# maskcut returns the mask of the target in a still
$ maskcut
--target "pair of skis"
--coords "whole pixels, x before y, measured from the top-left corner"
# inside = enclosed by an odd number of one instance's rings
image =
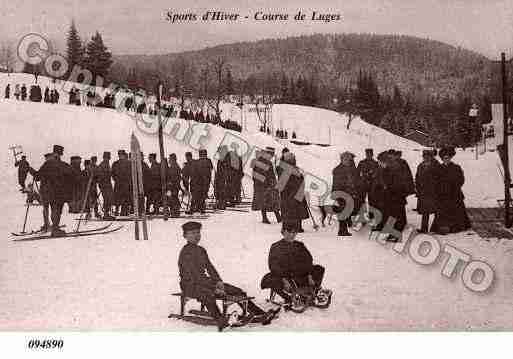
[[[144,240],[148,240],[147,221],[146,214],[144,208],[139,209],[139,205],[144,206],[144,194],[142,170],[142,162],[140,144],[136,137],[132,132],[131,139],[131,164],[132,186],[134,209],[134,226],[135,240],[140,240],[140,235],[139,222],[142,222],[142,232]]]
[[[56,238],[68,238],[68,239],[85,236],[93,236],[106,234],[115,232],[121,229],[124,226],[120,225],[115,227],[111,227],[112,223],[110,223],[102,227],[86,230],[76,231],[70,232],[66,232],[61,235],[57,236],[52,235],[51,233],[35,232],[31,235],[31,234],[22,235],[13,233],[16,238],[13,239],[13,241],[32,241],[45,239]]]

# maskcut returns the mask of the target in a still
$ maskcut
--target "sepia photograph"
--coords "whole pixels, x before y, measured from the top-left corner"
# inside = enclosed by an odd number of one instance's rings
[[[275,340],[303,342],[306,333],[336,342],[348,333],[386,334],[512,332],[513,326],[513,212],[511,168],[513,148],[513,2],[500,0],[397,0],[239,1],[231,0],[183,2],[172,0],[0,1],[0,191],[4,208],[0,220],[0,349],[7,341],[23,353],[64,353],[78,334],[84,345],[101,341],[85,334],[120,335],[116,340],[139,345],[129,334],[135,332],[171,341],[189,343],[184,355],[205,357],[191,349],[197,342],[183,334],[202,333],[229,352],[235,335],[247,341],[242,350],[257,346],[254,335],[273,334]]]

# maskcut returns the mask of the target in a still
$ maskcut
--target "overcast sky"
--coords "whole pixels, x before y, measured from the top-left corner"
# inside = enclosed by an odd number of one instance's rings
[[[513,56],[513,0],[308,0],[285,1],[253,0],[195,0],[189,1],[155,0],[0,0],[0,40],[9,37],[14,41],[30,31],[45,34],[62,48],[71,19],[74,18],[81,37],[89,39],[95,30],[100,30],[107,46],[116,54],[148,54],[176,52],[199,49],[220,44],[312,33],[334,33],[353,32],[387,34],[405,34],[438,40],[477,51],[493,59],[498,58],[501,51],[506,51],[509,56]],[[343,20],[328,23],[307,21],[298,23],[292,20],[284,22],[253,21],[254,12],[295,14],[299,9],[308,14],[315,10],[321,13],[340,13]],[[197,21],[185,23],[172,24],[164,20],[166,12],[203,14],[206,10],[220,10],[250,17],[239,21],[227,23]]]

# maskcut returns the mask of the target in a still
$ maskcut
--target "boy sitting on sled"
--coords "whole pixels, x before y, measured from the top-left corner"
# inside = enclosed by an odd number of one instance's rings
[[[262,289],[270,288],[285,300],[285,307],[290,307],[292,299],[291,294],[299,289],[309,289],[315,298],[322,291],[325,296],[331,297],[331,291],[325,289],[321,289],[322,282],[325,270],[323,266],[319,265],[314,265],[312,255],[303,243],[295,240],[296,234],[296,229],[293,223],[284,223],[282,229],[283,238],[279,241],[272,244],[269,254],[268,261],[270,272],[263,277],[261,284]]]
[[[182,225],[183,231],[183,235],[187,242],[180,252],[178,262],[180,277],[180,286],[185,296],[197,299],[205,306],[210,314],[216,319],[218,327],[221,330],[228,326],[228,319],[222,315],[216,303],[216,299],[220,299],[227,295],[230,296],[242,296],[246,297],[246,293],[241,289],[232,285],[223,282],[215,268],[211,262],[205,249],[198,245],[201,238],[201,223],[195,222],[188,222]],[[247,306],[248,313],[247,317],[242,319],[246,324],[257,319],[264,325],[269,324],[279,311],[279,309],[266,312],[251,301],[248,301]]]

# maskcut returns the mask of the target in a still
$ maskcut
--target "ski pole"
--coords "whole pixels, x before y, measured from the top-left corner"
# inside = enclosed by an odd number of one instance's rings
[[[309,215],[312,221],[314,230],[318,231],[319,227],[316,223],[314,218],[311,212],[309,204],[305,201],[305,202],[307,209]]]
[[[27,200],[26,202],[26,206],[27,206],[24,219],[23,228],[21,233],[23,234],[26,233],[25,231],[27,219],[28,218],[28,214],[30,206],[30,204]],[[32,182],[33,185],[34,181],[34,179]]]
[[[92,172],[89,177],[87,185],[86,190],[85,196],[82,204],[79,218],[75,231],[76,232],[80,231],[79,230],[80,225],[83,219],[82,217],[87,203],[90,189],[93,177],[93,176]]]

